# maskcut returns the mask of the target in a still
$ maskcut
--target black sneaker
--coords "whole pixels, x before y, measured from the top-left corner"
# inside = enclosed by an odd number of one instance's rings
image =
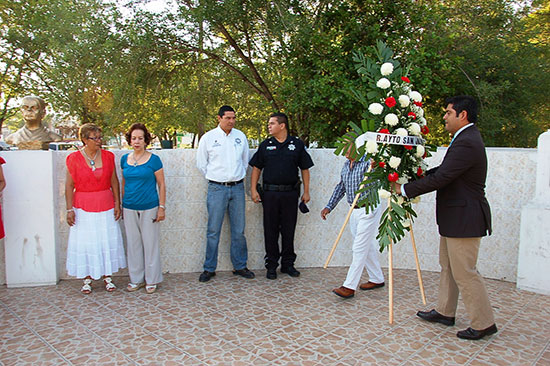
[[[214,272],[205,271],[200,275],[199,280],[201,282],[208,282],[211,278],[215,276],[217,274]]]
[[[277,274],[276,269],[267,269],[266,278],[271,280],[275,280],[277,278]]]
[[[284,273],[286,273],[292,277],[298,277],[300,276],[300,272],[293,266],[288,266],[290,267],[282,268],[281,267],[281,272]]]
[[[236,270],[232,271],[234,275],[238,275],[248,279],[251,279],[255,277],[255,274],[247,268],[245,267],[244,269]]]

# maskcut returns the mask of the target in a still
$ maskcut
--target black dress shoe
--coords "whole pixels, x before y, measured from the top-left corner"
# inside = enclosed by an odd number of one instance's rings
[[[266,278],[269,279],[273,280],[277,278],[277,273],[275,269],[267,269]]]
[[[255,277],[255,274],[247,268],[245,267],[244,269],[236,270],[232,271],[234,275],[238,275],[248,279],[251,279]]]
[[[430,310],[432,311],[426,312],[421,311],[417,312],[417,316],[427,321],[440,323],[449,326],[453,326],[455,323],[455,317],[448,317],[443,315],[439,313],[434,309]]]
[[[281,267],[281,272],[284,273],[286,273],[292,277],[298,277],[300,276],[300,272],[293,266],[288,266],[290,267],[282,268]]]
[[[216,273],[214,272],[205,271],[200,275],[199,280],[201,282],[206,282],[210,280],[210,279],[216,275]]]
[[[470,327],[465,330],[457,332],[457,337],[463,339],[473,340],[477,340],[481,339],[486,336],[489,335],[496,333],[498,331],[495,323],[489,327],[485,329],[481,330],[476,330]]]

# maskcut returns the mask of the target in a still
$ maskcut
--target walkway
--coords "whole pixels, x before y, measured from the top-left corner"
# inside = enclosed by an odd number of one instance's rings
[[[459,308],[456,326],[451,327],[423,322],[415,316],[416,310],[432,308],[436,299],[438,273],[423,273],[429,305],[422,307],[414,270],[395,270],[395,323],[389,326],[387,312],[387,288],[364,292],[360,290],[353,299],[342,300],[329,291],[343,282],[347,268],[302,269],[302,276],[298,280],[281,273],[276,281],[265,280],[265,271],[256,271],[257,279],[249,280],[235,277],[229,272],[220,272],[208,283],[198,283],[198,274],[167,274],[163,285],[155,295],[148,295],[143,291],[131,293],[121,290],[109,294],[97,286],[89,296],[79,294],[80,281],[62,281],[56,286],[37,288],[11,289],[0,287],[0,364],[5,365],[327,365],[550,365],[550,297],[517,290],[515,284],[492,280],[486,280],[499,329],[497,334],[479,341],[458,340],[455,333],[469,326],[463,307]],[[127,277],[116,277],[115,282],[121,289],[126,285]]]

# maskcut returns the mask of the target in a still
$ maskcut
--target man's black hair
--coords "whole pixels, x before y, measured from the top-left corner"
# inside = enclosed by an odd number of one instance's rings
[[[272,114],[268,117],[270,118],[274,117],[278,119],[277,120],[279,124],[284,123],[287,131],[288,132],[290,131],[289,122],[288,124],[288,119],[287,115],[281,112],[277,112]]]
[[[235,112],[235,111],[232,107],[227,105],[223,105],[219,110],[218,112],[218,116],[223,117],[226,111],[227,112]]]
[[[471,123],[476,123],[477,121],[478,108],[478,104],[475,98],[471,96],[465,95],[456,96],[452,97],[446,99],[446,104],[452,104],[452,108],[455,110],[457,117],[463,111],[467,111],[467,120]]]

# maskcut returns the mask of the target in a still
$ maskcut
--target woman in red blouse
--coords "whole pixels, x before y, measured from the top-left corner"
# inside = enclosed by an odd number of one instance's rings
[[[114,291],[116,287],[111,278],[111,274],[126,266],[126,261],[120,227],[117,221],[121,215],[119,185],[114,162],[114,154],[101,149],[101,129],[94,124],[88,123],[81,126],[79,136],[84,145],[81,150],[70,154],[66,159],[67,171],[65,190],[67,213],[67,222],[70,227],[68,244],[66,269],[69,275],[84,279],[84,283],[81,289],[81,293],[88,294],[92,291],[92,279],[97,280],[103,276],[105,288],[109,292]]]
[[[4,159],[0,156],[0,192],[2,192],[6,185],[6,183],[4,177],[2,168],[2,164],[6,163]],[[1,205],[0,203],[0,239],[2,239],[5,235],[2,218],[2,214]]]

